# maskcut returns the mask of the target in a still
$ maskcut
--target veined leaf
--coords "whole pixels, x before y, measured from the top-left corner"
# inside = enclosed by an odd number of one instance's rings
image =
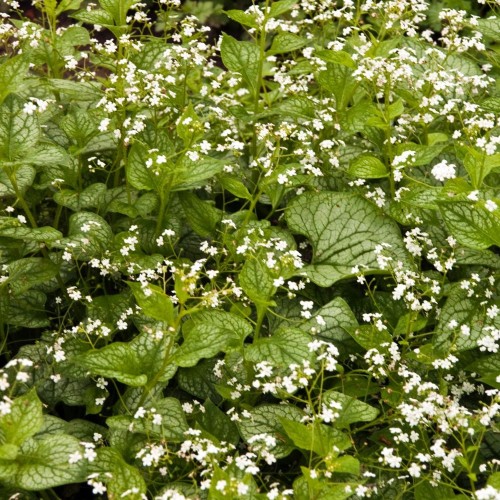
[[[74,18],[81,22],[94,25],[98,25],[106,27],[113,25],[113,17],[110,13],[103,9],[95,9],[90,11],[82,10],[70,16]]]
[[[276,290],[273,283],[273,279],[265,265],[261,261],[256,258],[252,258],[246,261],[239,275],[239,282],[243,290],[252,301],[256,303],[267,303],[275,292]]]
[[[100,256],[108,247],[112,240],[113,235],[109,224],[101,217],[95,213],[82,211],[71,215],[69,223],[69,236],[53,243],[58,248],[69,248],[75,257],[82,260],[88,260],[96,256]]]
[[[312,354],[308,346],[312,339],[310,334],[297,329],[287,328],[283,328],[273,333],[272,336],[258,339],[246,347],[245,354],[245,359],[255,364],[264,361],[268,361],[274,366],[278,368],[286,368],[291,364],[295,363],[300,365],[305,360],[312,360]]]
[[[169,325],[173,325],[175,318],[174,307],[171,299],[160,287],[150,284],[144,288],[140,283],[130,282],[126,282],[131,289],[133,294],[142,310],[145,315],[157,320],[162,321]]]
[[[277,34],[274,38],[271,47],[267,52],[268,55],[272,55],[285,53],[297,50],[305,46],[307,41],[301,37],[292,33],[283,32]]]
[[[251,14],[243,12],[242,10],[232,9],[224,12],[229,18],[244,26],[256,29],[258,25],[255,19]]]
[[[296,0],[280,0],[272,2],[269,11],[269,15],[274,18],[279,16],[291,10],[299,2]]]
[[[103,203],[107,189],[105,184],[101,183],[93,183],[81,192],[68,189],[63,189],[55,193],[53,197],[58,204],[69,208],[74,211],[79,211],[90,208],[99,208]]]
[[[102,8],[111,15],[117,26],[121,26],[126,24],[126,16],[130,7],[134,4],[133,0],[99,0],[99,3]]]
[[[37,116],[34,114],[28,114],[23,111],[22,103],[23,102],[11,95],[0,107],[0,158],[11,162],[16,161],[27,155],[31,149],[35,147],[39,140],[40,136],[40,129]]]
[[[349,53],[342,51],[324,50],[320,50],[315,53],[318,57],[326,62],[331,63],[343,65],[350,68],[356,68],[356,64],[353,60]]]
[[[177,121],[176,130],[178,136],[183,140],[186,147],[187,147],[203,135],[204,131],[203,125],[195,111],[191,102],[190,102],[182,114]]]
[[[479,300],[473,297],[468,297],[466,291],[459,288],[454,288],[449,295],[443,307],[439,316],[439,321],[433,337],[433,342],[434,346],[448,348],[451,344],[458,352],[476,348],[477,346],[477,341],[488,334],[486,327],[493,326],[500,329],[500,315],[493,319],[488,318],[484,306],[480,305]],[[470,329],[464,333],[459,328],[464,325]],[[459,326],[455,327],[450,327],[450,321],[457,322]]]
[[[177,368],[173,362],[165,363],[172,354],[173,344],[172,336],[165,334],[160,338],[156,339],[152,334],[146,332],[141,334],[129,343],[114,342],[100,349],[90,350],[79,356],[74,360],[79,364],[94,374],[116,379],[123,383],[132,387],[139,387],[145,385],[148,380],[155,379],[159,382],[166,382],[174,375]]]
[[[321,286],[330,286],[337,281],[354,275],[353,269],[356,265],[363,273],[382,272],[378,264],[374,250],[376,246],[383,243],[390,246],[390,251],[395,259],[409,262],[397,224],[391,219],[384,216],[367,200],[349,193],[324,192],[319,194],[307,193],[293,200],[286,210],[286,217],[291,230],[306,235],[309,239],[314,249],[313,263],[302,269],[312,281]]]
[[[38,397],[35,388],[27,393],[17,398],[11,403],[11,412],[0,416],[0,444],[9,444],[17,446],[22,445],[24,441],[34,435],[41,429],[43,422],[42,404]]]
[[[198,161],[193,161],[186,157],[176,164],[171,183],[171,191],[183,191],[199,187],[203,182],[213,177],[221,172],[225,164],[222,160],[215,159],[208,156],[202,156]]]
[[[14,167],[9,176],[7,172],[11,167],[0,169],[0,196],[16,196],[19,194],[24,194],[29,187],[33,184],[36,176],[36,172],[35,168],[29,165],[23,165],[19,167]],[[1,168],[1,161],[0,166]]]
[[[252,196],[243,182],[235,176],[226,175],[222,175],[219,180],[224,189],[225,189],[235,196],[239,198],[250,200],[252,199]]]
[[[467,366],[467,370],[478,374],[478,380],[500,390],[500,382],[498,379],[500,372],[500,353],[495,353],[484,357],[483,357]]]
[[[0,104],[11,92],[18,92],[22,89],[22,85],[30,65],[30,61],[23,55],[19,55],[7,59],[7,60],[0,65]]]
[[[97,100],[102,96],[102,92],[98,85],[88,82],[77,82],[65,79],[50,79],[48,82],[48,86],[53,90],[65,95],[69,98],[87,101],[92,101]]]
[[[182,192],[179,195],[183,210],[189,224],[196,233],[205,238],[210,238],[215,236],[215,231],[223,216],[223,212],[214,206],[210,202],[201,200],[196,194],[189,192]]]
[[[493,245],[500,245],[500,210],[496,209],[496,213],[490,211],[481,203],[476,204],[466,201],[459,201],[449,202],[441,202],[439,206],[443,219],[451,234],[464,246],[476,249],[485,249]]]
[[[125,384],[133,387],[146,385],[148,378],[145,372],[146,367],[142,365],[141,361],[134,350],[129,343],[115,342],[100,349],[89,351],[79,358],[77,362],[94,374],[110,378],[115,378],[119,381]]]
[[[130,184],[137,189],[144,190],[153,190],[158,186],[159,181],[152,168],[148,168],[146,162],[148,158],[148,153],[146,147],[137,142],[131,147],[128,157],[126,168],[127,179]]]
[[[244,41],[239,41],[229,35],[224,34],[221,45],[221,56],[224,64],[228,70],[241,75],[243,79],[253,94],[258,93],[257,83],[259,74],[259,62],[260,56],[259,49],[256,44]]]
[[[21,446],[20,451],[15,460],[7,463],[3,460],[0,466],[0,476],[16,487],[31,491],[38,491],[66,484],[85,481],[87,474],[86,461],[82,460],[76,463],[70,463],[69,459],[72,454],[83,452],[78,439],[66,434],[53,434],[34,439],[29,439]],[[8,475],[4,476],[7,468]]]
[[[146,418],[136,419],[132,416],[120,415],[109,417],[106,422],[110,428],[126,430],[133,429],[133,432],[145,434],[153,438],[163,439],[177,442],[182,441],[185,437],[184,433],[188,428],[184,412],[178,399],[170,397],[161,399],[153,403],[154,410],[154,414],[161,415],[161,424],[153,424],[152,420]]]
[[[386,177],[388,176],[388,170],[382,161],[374,156],[368,155],[361,155],[352,161],[349,167],[348,174],[354,177],[369,179],[374,179]]]
[[[360,422],[369,422],[375,419],[379,415],[379,410],[355,398],[336,391],[326,391],[323,395],[323,403],[328,406],[329,402],[334,402],[340,404],[341,408],[337,410],[340,416],[335,419],[335,426],[341,428],[348,427],[351,423]]]
[[[296,446],[302,449],[313,451],[323,458],[329,455],[335,447],[340,451],[344,451],[352,446],[349,436],[338,429],[316,422],[313,424],[305,424],[295,421],[281,418],[281,422],[287,434],[292,440]]]
[[[293,451],[294,447],[293,441],[288,436],[282,423],[285,419],[294,422],[299,422],[304,415],[300,409],[294,406],[288,405],[278,405],[266,404],[253,408],[250,412],[250,416],[238,422],[238,427],[243,438],[246,442],[252,437],[259,434],[269,434],[276,438],[276,446],[270,450],[277,458],[282,458],[287,456]]]
[[[312,317],[300,325],[300,329],[310,332],[314,331],[315,336],[334,343],[341,351],[345,344],[351,344],[350,339],[350,333],[352,329],[357,327],[358,323],[354,314],[345,300],[339,297],[337,297],[314,312]]]
[[[187,331],[185,326],[183,330],[185,339],[184,342],[176,352],[174,356],[173,360],[178,366],[185,367],[191,367],[197,364],[200,359],[213,357],[220,352],[226,352],[232,349],[241,348],[245,337],[251,333],[252,329],[244,320],[230,313],[224,313],[218,310],[215,315],[208,312],[203,315],[204,323],[196,323]],[[235,323],[244,325],[244,328],[235,328]],[[226,318],[227,322],[221,324],[221,318]]]
[[[18,295],[26,291],[35,286],[49,281],[57,275],[58,269],[57,265],[47,258],[42,258],[32,257],[14,261],[10,263],[8,267],[9,275],[8,281],[14,295]]]
[[[100,478],[104,479],[106,485],[107,493],[109,499],[118,499],[123,497],[126,492],[137,491],[137,498],[146,494],[147,488],[144,480],[139,470],[126,462],[121,455],[116,449],[107,447],[102,447],[97,450],[97,457],[95,461],[89,469],[94,473],[98,473]],[[135,495],[126,494],[131,498]]]

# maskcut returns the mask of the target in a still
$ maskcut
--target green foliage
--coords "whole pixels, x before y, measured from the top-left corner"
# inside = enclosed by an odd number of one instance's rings
[[[462,0],[375,2],[169,0],[146,4],[123,0],[100,0],[96,5],[78,0],[45,0],[29,6],[6,0],[0,21],[0,350],[5,365],[0,369],[0,498],[208,499],[240,498],[355,499],[499,498],[500,312],[500,108],[499,3]]]

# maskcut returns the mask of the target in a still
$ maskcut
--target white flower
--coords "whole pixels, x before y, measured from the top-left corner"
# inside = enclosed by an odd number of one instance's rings
[[[496,203],[495,202],[491,200],[487,200],[485,203],[485,208],[491,212],[495,211],[498,207]]]
[[[438,180],[443,182],[447,179],[452,179],[456,177],[456,166],[452,164],[448,164],[448,160],[444,160],[433,167],[431,172],[434,177]]]

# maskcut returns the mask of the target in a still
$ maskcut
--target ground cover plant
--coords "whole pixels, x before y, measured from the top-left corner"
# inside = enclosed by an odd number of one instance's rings
[[[498,289],[500,266],[500,21],[497,2],[398,0],[279,0],[216,13],[218,26],[209,25],[215,3],[162,0],[157,4],[120,0],[39,0],[29,7],[5,0],[0,21],[0,337],[3,368],[0,373],[0,497],[16,499],[121,498],[403,499],[500,498],[500,303]]]

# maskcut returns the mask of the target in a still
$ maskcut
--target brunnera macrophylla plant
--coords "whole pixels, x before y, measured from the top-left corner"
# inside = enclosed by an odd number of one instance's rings
[[[199,22],[179,0],[160,0],[157,5],[126,0],[41,0],[33,3],[28,16],[17,1],[3,0],[0,26],[0,342],[3,366],[0,372],[0,481],[2,498],[216,499],[229,498],[497,499],[500,495],[500,253],[500,23],[498,1],[428,2],[421,0],[278,0],[218,13],[227,20],[222,29]]]

